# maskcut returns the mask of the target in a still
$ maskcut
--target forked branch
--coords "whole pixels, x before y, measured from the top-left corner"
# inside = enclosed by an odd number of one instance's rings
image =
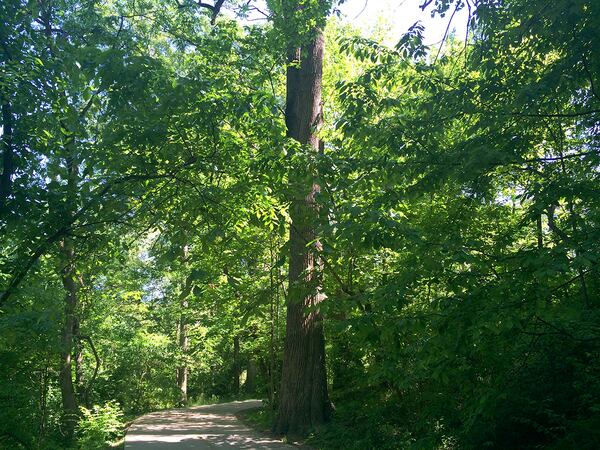
[[[176,0],[178,8],[184,8],[192,6],[197,6],[201,8],[208,9],[211,13],[211,24],[214,25],[222,7],[225,1],[226,0],[215,0],[213,4],[207,3],[200,0],[196,2],[188,2],[180,3],[179,0]]]

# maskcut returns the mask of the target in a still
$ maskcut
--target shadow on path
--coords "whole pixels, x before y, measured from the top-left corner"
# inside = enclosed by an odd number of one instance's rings
[[[247,427],[236,419],[235,414],[245,409],[261,407],[261,400],[248,400],[228,403],[164,411],[149,414],[141,417],[132,424],[127,433],[125,440],[125,450],[172,450],[195,449],[224,449],[228,448],[251,449],[291,449],[295,446],[286,444],[274,438],[269,437]]]

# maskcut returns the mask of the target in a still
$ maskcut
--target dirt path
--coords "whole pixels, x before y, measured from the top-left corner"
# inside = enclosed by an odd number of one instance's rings
[[[245,449],[274,449],[289,450],[295,447],[250,429],[238,421],[234,414],[244,409],[259,407],[262,403],[257,400],[249,400],[236,402],[157,412],[140,417],[130,426],[125,439],[125,450],[166,450],[234,448]]]

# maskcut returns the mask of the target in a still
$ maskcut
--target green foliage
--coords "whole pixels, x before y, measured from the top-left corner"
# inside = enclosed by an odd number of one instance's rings
[[[261,408],[244,410],[236,414],[236,417],[253,428],[265,432],[269,432],[275,419],[275,411],[271,408]]]
[[[597,184],[598,142],[594,132],[599,100],[592,87],[598,70],[584,71],[592,57],[588,27],[599,20],[596,9],[589,1],[575,6],[559,1],[546,10],[540,2],[482,2],[477,9],[473,40],[466,45],[451,42],[441,57],[428,60],[413,51],[397,51],[414,39],[407,35],[393,51],[367,39],[351,39],[342,48],[366,63],[362,73],[341,85],[340,95],[344,110],[338,123],[341,134],[325,172],[335,216],[323,231],[328,237],[330,264],[337,274],[330,286],[340,304],[332,304],[330,314],[344,319],[330,325],[333,381],[342,405],[359,397],[363,408],[379,419],[365,429],[380,427],[380,435],[408,432],[416,448],[441,448],[449,442],[460,448],[537,448],[580,437],[589,449],[599,445],[594,432],[582,437],[580,423],[598,415],[593,409],[600,395],[591,379],[598,377],[598,334],[593,325],[598,313],[597,263],[599,255],[596,243],[598,195],[589,182]],[[523,8],[531,12],[532,20],[521,20]]]
[[[109,402],[103,405],[95,406],[90,410],[82,407],[82,415],[77,428],[78,444],[81,449],[90,450],[100,450],[105,449],[111,446],[122,437],[124,428],[123,413],[119,405],[114,402]]]
[[[176,2],[26,2],[7,0],[0,5],[0,101],[10,109],[14,127],[13,188],[0,218],[0,446],[11,448],[66,448],[59,380],[64,301],[62,241],[73,245],[79,334],[73,341],[75,392],[82,409],[75,446],[101,449],[118,437],[125,417],[182,404],[175,374],[183,365],[189,370],[188,397],[192,405],[248,395],[268,397],[276,406],[285,318],[289,187],[288,173],[309,168],[318,174],[320,219],[316,227],[322,245],[324,309],[329,383],[336,408],[331,426],[315,431],[309,441],[318,448],[497,449],[600,448],[600,286],[597,267],[600,260],[600,96],[600,2],[588,0],[425,1],[425,10],[449,16],[455,8],[472,8],[467,42],[449,36],[441,49],[425,47],[423,27],[417,23],[391,48],[332,18],[328,23],[323,85],[323,153],[307,152],[287,139],[284,115],[286,49],[304,43],[336,1],[269,1],[270,23],[243,25],[223,15],[214,26],[197,8],[177,7]],[[272,414],[262,410],[248,420],[265,427]],[[227,1],[225,7],[247,14],[251,4]]]

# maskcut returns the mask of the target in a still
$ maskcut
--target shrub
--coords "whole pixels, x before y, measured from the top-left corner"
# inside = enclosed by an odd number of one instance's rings
[[[95,406],[90,410],[82,407],[82,417],[77,428],[77,435],[79,447],[86,450],[103,450],[110,446],[122,436],[124,428],[123,413],[118,403],[114,402],[109,402],[100,406]]]

